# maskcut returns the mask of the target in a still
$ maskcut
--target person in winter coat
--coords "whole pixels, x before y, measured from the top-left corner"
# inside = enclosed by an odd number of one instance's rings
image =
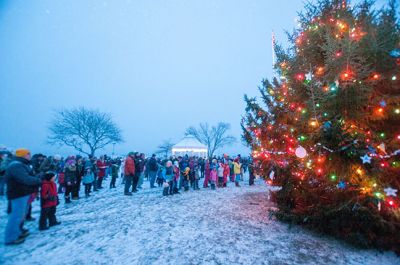
[[[67,161],[65,167],[65,183],[66,187],[65,194],[64,199],[65,197],[65,202],[66,204],[71,203],[71,197],[73,189],[76,184],[77,175],[76,164],[74,157],[70,157]]]
[[[254,185],[255,176],[254,173],[254,165],[253,163],[249,163],[248,167],[249,173],[249,183],[250,187],[252,185]]]
[[[156,180],[158,187],[162,187],[164,182],[165,172],[165,167],[161,164],[159,164],[158,167],[157,178],[157,182]]]
[[[223,185],[221,186],[226,187],[226,185],[228,182],[228,178],[230,174],[230,171],[228,159],[227,161],[226,159],[224,165],[223,163],[224,170]]]
[[[199,190],[200,189],[199,187],[199,183],[200,175],[199,166],[196,165],[194,169],[194,185],[193,189],[195,190]]]
[[[55,181],[56,176],[54,172],[47,172],[44,177],[44,181],[42,182],[41,191],[41,212],[39,222],[39,230],[47,230],[49,227],[61,224],[61,222],[58,222],[56,218],[56,207],[58,204],[58,198],[57,187]],[[47,226],[47,220],[49,220],[49,226]]]
[[[173,183],[174,187],[174,194],[178,194],[180,193],[178,187],[178,183],[180,178],[180,174],[179,163],[180,162],[176,161],[174,163],[174,179]]]
[[[219,161],[217,169],[218,181],[218,185],[216,185],[220,188],[224,187],[223,186],[224,178],[224,172],[225,168],[223,163],[221,162],[223,161]]]
[[[169,161],[166,163],[165,172],[165,176],[164,178],[166,183],[168,183],[168,186],[166,191],[164,187],[164,190],[163,195],[173,195],[174,188],[174,184],[173,184],[175,176],[174,172],[174,168],[172,163],[173,162]]]
[[[238,158],[236,158],[233,163],[233,169],[235,177],[235,185],[238,187],[240,187],[239,182],[240,181],[242,172],[241,165]]]
[[[8,220],[5,233],[5,245],[19,244],[25,241],[25,237],[29,234],[28,230],[24,229],[22,225],[28,209],[28,201],[31,195],[35,190],[35,189],[41,185],[41,181],[39,177],[34,176],[33,172],[29,165],[31,154],[29,150],[25,149],[17,149],[15,153],[15,158],[9,165],[6,171],[5,176],[7,187],[7,197],[11,205],[11,211],[8,216]]]
[[[91,168],[90,166],[86,168],[85,171],[82,181],[82,182],[85,187],[85,194],[86,198],[90,196],[91,187],[93,182],[94,182],[95,176],[94,178],[94,174],[91,170]]]
[[[190,187],[194,189],[195,175],[195,162],[193,158],[190,158],[189,162],[190,174],[190,178],[189,176],[190,182]]]
[[[104,157],[105,156],[101,156],[99,160],[96,163],[98,169],[97,176],[97,187],[98,189],[102,189],[102,182],[105,176],[106,172],[107,165],[105,160]]]
[[[142,153],[139,155],[138,162],[139,167],[138,178],[138,182],[137,187],[140,189],[142,189],[142,187],[144,179],[144,173],[146,161],[145,160],[145,155],[146,154]]]
[[[119,166],[117,161],[116,160],[112,160],[111,163],[111,176],[110,189],[112,188],[116,188],[116,179],[118,178]]]
[[[210,168],[210,164],[208,158],[205,163],[205,176],[203,186],[204,188],[208,188],[208,183],[210,180],[210,172],[211,172]]]
[[[210,173],[210,177],[211,189],[214,190],[215,190],[217,179],[217,174],[218,176],[217,169],[214,165]]]
[[[59,185],[58,188],[58,192],[59,194],[64,193],[65,189],[65,172],[64,174],[65,162],[63,158],[59,163],[57,167],[57,180]]]
[[[199,164],[200,174],[200,178],[204,178],[205,170],[205,162],[203,158],[200,158],[199,161],[198,166]]]
[[[148,169],[148,171],[150,182],[150,188],[155,188],[154,184],[155,182],[158,170],[158,166],[155,153],[153,154],[151,158],[149,160],[147,165]]]
[[[77,156],[76,159],[76,182],[73,188],[72,199],[77,200],[79,199],[80,186],[81,184],[82,178],[84,174],[84,167],[83,160],[81,156]]]
[[[125,177],[125,183],[124,194],[127,195],[131,196],[132,194],[130,191],[130,189],[132,185],[132,181],[135,174],[135,170],[134,153],[132,152],[130,152],[127,157],[125,161],[124,173]]]
[[[189,190],[189,186],[190,172],[190,168],[188,167],[186,167],[182,173],[181,176],[182,174],[182,179],[183,183],[182,184],[184,188],[185,191],[188,191]]]
[[[141,171],[140,173],[141,161],[140,155],[136,152],[134,156],[135,172],[135,173],[132,180],[132,192],[137,192],[138,190],[137,191],[138,184],[140,177]]]

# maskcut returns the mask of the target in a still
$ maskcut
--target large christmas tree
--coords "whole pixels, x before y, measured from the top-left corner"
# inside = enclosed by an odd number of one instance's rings
[[[283,187],[273,195],[279,209],[274,214],[279,219],[305,225],[313,229],[339,237],[362,246],[390,249],[400,253],[400,201],[399,197],[400,181],[400,26],[396,16],[395,1],[389,1],[386,7],[376,10],[371,0],[354,5],[342,0],[321,0],[316,4],[308,4],[300,17],[300,28],[288,37],[292,46],[287,50],[276,44],[277,61],[275,67],[277,77],[271,82],[264,80],[260,88],[261,100],[245,97],[247,108],[242,124],[245,140],[252,149],[253,158],[269,182]]]

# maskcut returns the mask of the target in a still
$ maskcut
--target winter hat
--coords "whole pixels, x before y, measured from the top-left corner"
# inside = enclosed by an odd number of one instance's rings
[[[62,155],[57,155],[59,154],[53,156],[54,160],[60,161],[62,157],[60,156]]]
[[[30,153],[31,152],[27,149],[23,148],[20,148],[16,150],[15,153],[16,157],[23,157]]]
[[[45,180],[50,181],[55,175],[56,174],[52,171],[49,171],[45,173],[44,178]]]
[[[66,165],[69,166],[75,166],[76,162],[75,160],[70,158],[70,159],[67,160]]]

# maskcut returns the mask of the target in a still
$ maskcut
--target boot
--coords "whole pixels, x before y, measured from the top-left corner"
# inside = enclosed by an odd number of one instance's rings
[[[71,201],[70,197],[65,197],[65,202],[66,204],[71,203]]]
[[[238,187],[240,187],[239,182],[235,182],[235,186]]]
[[[5,245],[17,245],[23,243],[25,240],[25,238],[19,238],[15,240],[10,242],[5,243]]]

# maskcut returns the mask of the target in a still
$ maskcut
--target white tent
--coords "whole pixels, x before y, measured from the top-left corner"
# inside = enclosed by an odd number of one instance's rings
[[[175,144],[172,148],[172,154],[175,156],[185,156],[183,155],[196,156],[206,158],[207,156],[207,152],[208,150],[206,146],[201,143],[196,139],[192,137],[184,137],[179,143]]]

